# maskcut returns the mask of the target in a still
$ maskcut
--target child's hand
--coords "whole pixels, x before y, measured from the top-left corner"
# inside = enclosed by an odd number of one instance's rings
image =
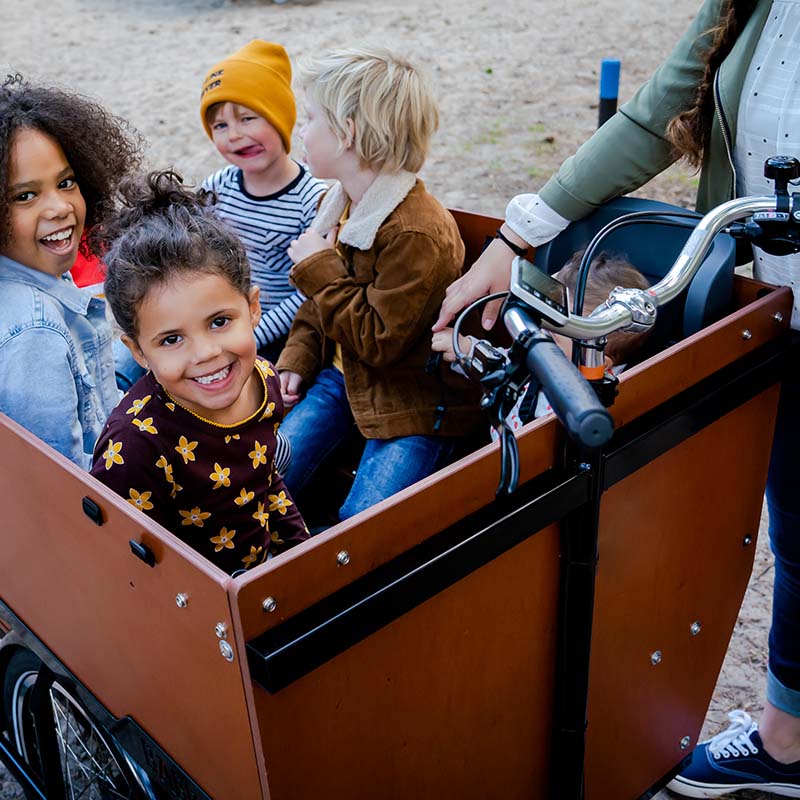
[[[306,231],[290,244],[287,252],[293,263],[296,264],[313,255],[324,250],[333,249],[337,230],[335,227],[324,238],[315,231],[311,230]]]
[[[300,390],[302,383],[302,378],[299,374],[289,371],[281,371],[279,375],[283,402],[286,409],[293,407],[300,399]]]
[[[453,329],[448,327],[433,334],[431,347],[434,352],[442,352],[445,362],[453,362],[456,360],[452,340]],[[462,352],[469,352],[471,344],[469,338],[459,334],[459,347]]]

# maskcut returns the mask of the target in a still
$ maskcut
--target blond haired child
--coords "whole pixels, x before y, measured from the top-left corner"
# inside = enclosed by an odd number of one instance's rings
[[[290,156],[292,131],[296,120],[295,98],[291,86],[292,71],[287,53],[281,45],[254,39],[232,55],[215,64],[204,78],[200,106],[202,125],[220,154],[230,164],[206,179],[201,186],[217,195],[215,212],[233,228],[245,246],[254,283],[260,288],[261,316],[255,332],[260,353],[271,360],[277,359],[295,315],[304,298],[289,284],[288,277],[291,261],[287,254],[288,244],[307,229],[315,214],[319,198],[326,187]]]
[[[584,300],[584,315],[588,314],[604,302],[616,287],[647,289],[649,284],[641,272],[623,257],[603,252],[593,259],[587,278]],[[634,332],[616,331],[608,336],[605,351],[606,369],[615,374],[619,374],[633,357],[638,354],[652,331]],[[532,380],[509,414],[506,421],[513,431],[533,419],[553,411],[548,400],[537,381]],[[456,362],[452,341],[453,328],[448,327],[433,334],[431,347],[434,352],[442,352],[445,362]],[[576,286],[583,251],[579,251],[553,276],[560,281],[572,292]],[[569,358],[572,354],[572,339],[551,331],[554,340]],[[459,348],[464,352],[469,352],[474,343],[474,337],[459,336]],[[492,430],[492,437],[497,438],[496,432]]]
[[[356,427],[367,440],[353,485],[339,513],[345,519],[433,472],[451,456],[456,438],[480,419],[476,402],[458,376],[426,374],[424,367],[429,354],[429,330],[450,281],[460,273],[465,251],[454,220],[416,176],[427,155],[430,139],[438,124],[438,110],[429,84],[412,64],[383,49],[349,49],[335,51],[308,64],[302,72],[307,118],[300,133],[309,167],[315,176],[337,181],[324,198],[312,227],[291,245],[292,281],[309,299],[302,305],[278,363],[285,403],[299,403],[287,417],[283,430],[292,443],[292,464],[285,477],[290,491],[299,492],[324,458]]]

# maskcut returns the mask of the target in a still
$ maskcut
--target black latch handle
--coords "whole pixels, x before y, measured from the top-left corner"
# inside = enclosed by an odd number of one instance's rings
[[[151,567],[155,567],[156,561],[153,551],[148,546],[130,539],[129,543],[132,553],[138,558]]]

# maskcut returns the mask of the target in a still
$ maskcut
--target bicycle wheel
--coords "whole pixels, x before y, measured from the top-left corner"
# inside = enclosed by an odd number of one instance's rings
[[[107,732],[94,723],[80,703],[66,687],[56,680],[48,689],[60,760],[61,773],[67,799],[72,800],[131,800],[142,796],[128,768],[126,759]],[[42,662],[30,651],[21,648],[13,654],[8,663],[3,679],[3,699],[5,716],[13,744],[38,776],[44,774],[36,742],[35,722],[30,708],[31,695]]]

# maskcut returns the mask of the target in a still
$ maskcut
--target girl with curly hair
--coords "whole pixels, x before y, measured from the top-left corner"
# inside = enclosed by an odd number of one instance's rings
[[[121,185],[122,207],[103,228],[106,296],[127,346],[147,373],[135,383],[111,415],[95,449],[94,476],[230,574],[238,574],[305,540],[309,534],[280,474],[281,449],[287,445],[278,431],[284,409],[278,375],[268,361],[257,358],[254,330],[261,318],[258,287],[253,286],[246,252],[235,232],[211,212],[211,193],[189,191],[174,172],[156,172]]]
[[[101,223],[113,205],[114,192],[121,178],[138,167],[140,160],[140,138],[128,125],[91,100],[57,88],[28,84],[19,76],[10,76],[0,87],[0,308],[0,410],[82,467],[89,468],[94,445],[106,419],[118,401],[112,347],[112,329],[106,317],[104,301],[76,287],[68,274],[81,247],[88,255],[92,248],[82,235]]]

